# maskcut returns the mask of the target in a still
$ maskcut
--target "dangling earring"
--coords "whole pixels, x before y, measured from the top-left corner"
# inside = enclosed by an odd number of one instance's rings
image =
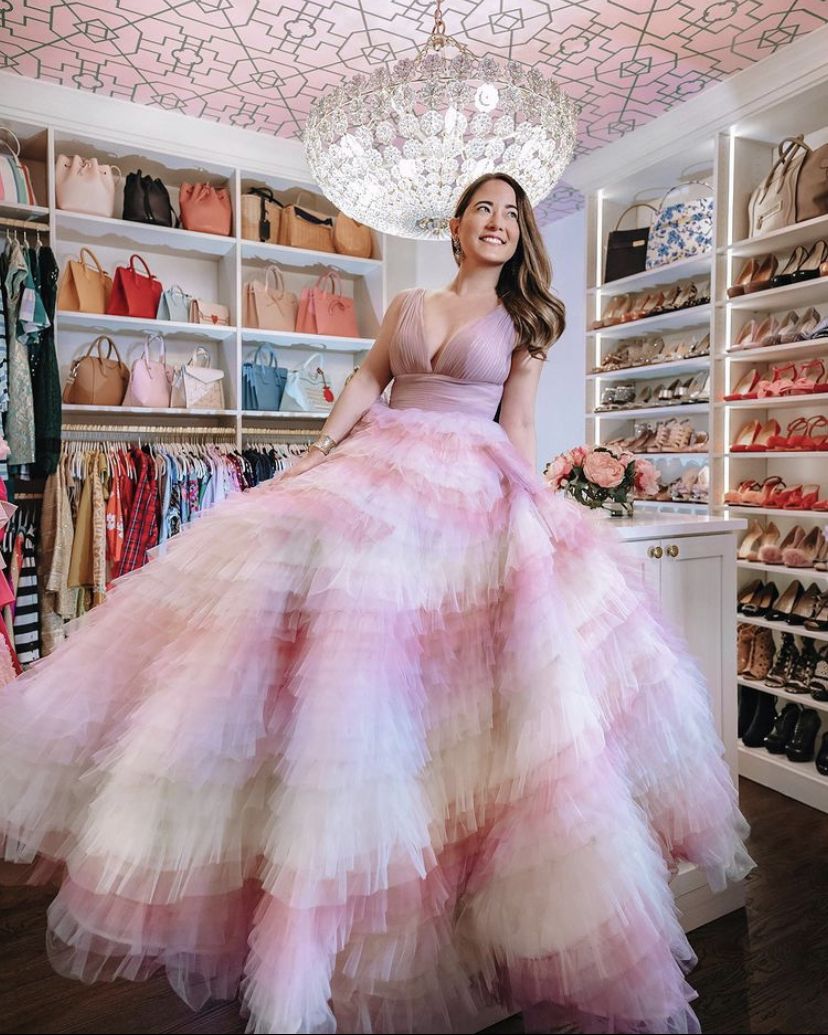
[[[452,236],[452,249],[455,257],[459,262],[463,256],[462,248],[459,242],[459,238],[455,236]]]

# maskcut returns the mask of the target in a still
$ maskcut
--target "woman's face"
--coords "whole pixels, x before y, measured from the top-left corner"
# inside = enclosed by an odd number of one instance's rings
[[[450,219],[449,224],[453,234],[458,237],[467,262],[470,258],[477,264],[489,264],[501,266],[514,255],[520,236],[518,218],[517,201],[513,187],[503,180],[493,179],[478,187],[462,216]]]

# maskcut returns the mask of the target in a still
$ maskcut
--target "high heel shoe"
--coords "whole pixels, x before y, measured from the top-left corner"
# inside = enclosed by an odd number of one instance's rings
[[[812,761],[814,757],[814,746],[821,724],[820,714],[817,710],[804,707],[797,720],[795,728],[785,747],[785,753],[788,761],[806,763]]]
[[[828,631],[828,592],[821,597],[813,611],[813,613],[804,623],[804,627],[811,631]],[[828,652],[828,645],[822,649]]]
[[[789,256],[784,265],[770,278],[769,287],[774,288],[785,286],[793,282],[793,276],[795,271],[807,260],[808,254],[808,249],[805,245],[801,244],[796,246]]]
[[[818,415],[807,419],[800,418],[805,421],[804,433],[789,436],[788,443],[788,448],[792,450],[809,451],[813,452],[828,449],[828,435],[815,435],[817,428],[828,427],[828,419],[823,415]]]
[[[821,320],[821,316],[815,308],[812,307],[806,310],[793,329],[789,338],[783,338],[780,332],[780,344],[787,344],[805,340],[809,338],[820,324]]]
[[[771,521],[757,546],[755,559],[764,564],[782,564],[782,553],[779,541],[781,533],[776,525]],[[795,537],[792,537],[791,542],[795,541]]]
[[[768,451],[769,447],[769,440],[773,437],[778,436],[781,429],[779,424],[776,419],[771,418],[762,425],[759,431],[747,446],[745,451],[750,452],[761,452]]]
[[[778,596],[778,589],[774,582],[762,583],[743,604],[742,611],[746,616],[761,617],[767,614],[773,606]]]
[[[824,381],[825,375],[825,365],[821,359],[809,359],[795,368],[795,376],[792,384],[779,389],[778,395],[797,395],[812,394],[817,390],[818,386],[824,389],[828,388]]]
[[[793,342],[796,329],[800,322],[800,318],[797,312],[790,310],[782,321],[778,332],[775,337],[774,344],[784,344]]]
[[[818,660],[818,655],[812,639],[803,637],[803,646],[798,661],[793,667],[786,689],[792,694],[805,694],[809,692],[809,688]]]
[[[777,600],[775,606],[770,609],[767,614],[767,620],[787,622],[794,608],[805,592],[799,580],[794,580],[789,585],[781,596]]]
[[[759,324],[756,319],[752,319],[740,328],[735,340],[728,350],[731,352],[758,347],[758,344],[755,339]]]
[[[750,283],[755,280],[760,266],[761,260],[754,258],[750,258],[744,263],[733,284],[727,288],[727,297],[732,298],[744,294],[746,286]]]
[[[783,632],[781,646],[777,652],[772,666],[765,679],[766,685],[779,687],[784,686],[788,679],[798,656],[798,652],[795,642],[794,634],[789,632]],[[748,743],[744,737],[743,742]]]
[[[781,450],[789,450],[797,448],[796,442],[804,441],[804,434],[808,425],[808,419],[804,417],[798,417],[791,421],[788,425],[784,435],[781,434],[771,437],[768,442],[768,447],[770,451]],[[797,433],[801,430],[803,434]]]
[[[744,285],[744,289],[743,293],[747,294],[766,289],[770,286],[771,278],[775,275],[778,265],[778,261],[775,255],[770,254],[761,258],[760,262],[756,268],[754,277]]]
[[[631,296],[627,295],[614,296],[603,310],[600,318],[592,322],[591,329],[596,330],[605,327],[613,326],[621,322],[622,315],[628,311],[631,304]]]
[[[755,597],[758,599],[765,587],[765,583],[762,579],[756,578],[750,582],[737,593],[737,612],[743,612],[745,606],[750,604],[751,600]]]
[[[762,425],[756,420],[752,420],[745,423],[739,430],[736,437],[731,444],[730,451],[735,452],[747,451],[749,447],[761,430]]]
[[[701,371],[688,383],[686,401],[690,403],[703,402],[709,401],[710,379],[710,375],[709,371]]]
[[[813,567],[820,544],[820,540],[824,540],[819,526],[814,526],[809,532],[793,544],[781,550],[782,556],[782,562],[786,567],[799,568]]]
[[[745,561],[756,561],[758,550],[765,532],[765,530],[759,522],[752,518],[749,524],[748,528],[739,545],[737,551],[737,559]]]
[[[784,490],[785,484],[781,476],[776,475],[767,477],[760,485],[756,482],[757,488],[746,489],[741,495],[746,506],[769,507],[777,505],[774,501],[777,494]]]
[[[726,491],[723,498],[723,502],[728,505],[743,506],[748,505],[745,501],[745,493],[751,491],[760,489],[759,483],[754,480],[743,480],[736,489]]]
[[[778,505],[784,509],[799,510],[810,510],[819,497],[819,484],[799,484],[788,489],[780,495]]]
[[[756,368],[751,368],[747,373],[743,375],[735,385],[731,393],[722,397],[726,401],[757,398],[756,387],[760,380],[759,374]]]
[[[822,263],[828,260],[828,242],[820,240],[813,243],[809,249],[805,258],[791,274],[790,283],[798,283],[819,277],[819,270]]]

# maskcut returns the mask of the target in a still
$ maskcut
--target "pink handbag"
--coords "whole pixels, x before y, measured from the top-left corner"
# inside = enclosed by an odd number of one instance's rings
[[[170,404],[173,371],[166,363],[166,352],[164,338],[158,334],[149,334],[144,344],[142,355],[132,363],[129,384],[122,405],[128,407],[169,408]],[[151,360],[149,348],[152,340],[156,340],[160,343],[159,360]]]
[[[232,209],[229,190],[225,188],[215,188],[206,183],[192,184],[184,181],[181,186],[179,196],[179,204],[182,226],[188,230],[227,236],[232,233]]]
[[[321,275],[313,286],[302,289],[297,315],[296,330],[302,333],[309,333],[342,337],[359,337],[353,299],[341,293],[341,279],[338,270],[331,269]],[[324,289],[329,278],[332,290],[328,293]]]
[[[252,328],[293,332],[296,328],[298,301],[295,293],[285,290],[283,273],[276,265],[269,265],[266,270],[264,282],[257,279],[248,283],[245,288],[245,301],[244,326]],[[272,274],[275,286],[269,285]]]
[[[116,178],[120,173],[116,166],[99,164],[96,158],[85,159],[77,155],[70,157],[60,153],[56,159],[55,174],[55,186],[57,206],[59,209],[97,216],[113,217],[115,213],[115,198]]]

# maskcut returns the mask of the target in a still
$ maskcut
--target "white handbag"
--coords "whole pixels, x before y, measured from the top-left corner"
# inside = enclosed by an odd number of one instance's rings
[[[218,410],[225,408],[223,385],[224,372],[211,367],[209,352],[203,347],[197,347],[186,364],[177,368],[174,375],[171,396],[171,407],[176,408]],[[206,365],[200,365],[202,360],[206,361]]]
[[[198,299],[191,299],[190,304],[189,320],[193,323],[228,326],[230,321],[228,307],[217,303],[208,303]]]
[[[56,159],[55,174],[55,188],[58,209],[112,218],[115,213],[115,200],[116,178],[120,173],[117,167],[101,164],[95,158],[85,159],[77,155],[70,157],[60,153]]]
[[[321,354],[315,353],[297,369],[288,371],[280,409],[295,412],[329,412],[334,402],[334,396],[323,370]]]
[[[276,265],[269,265],[266,270],[264,281],[256,280],[249,282],[245,288],[245,326],[257,329],[295,331],[297,322],[298,300],[296,294],[285,289],[282,271]],[[272,288],[270,284],[271,274],[275,282]]]

